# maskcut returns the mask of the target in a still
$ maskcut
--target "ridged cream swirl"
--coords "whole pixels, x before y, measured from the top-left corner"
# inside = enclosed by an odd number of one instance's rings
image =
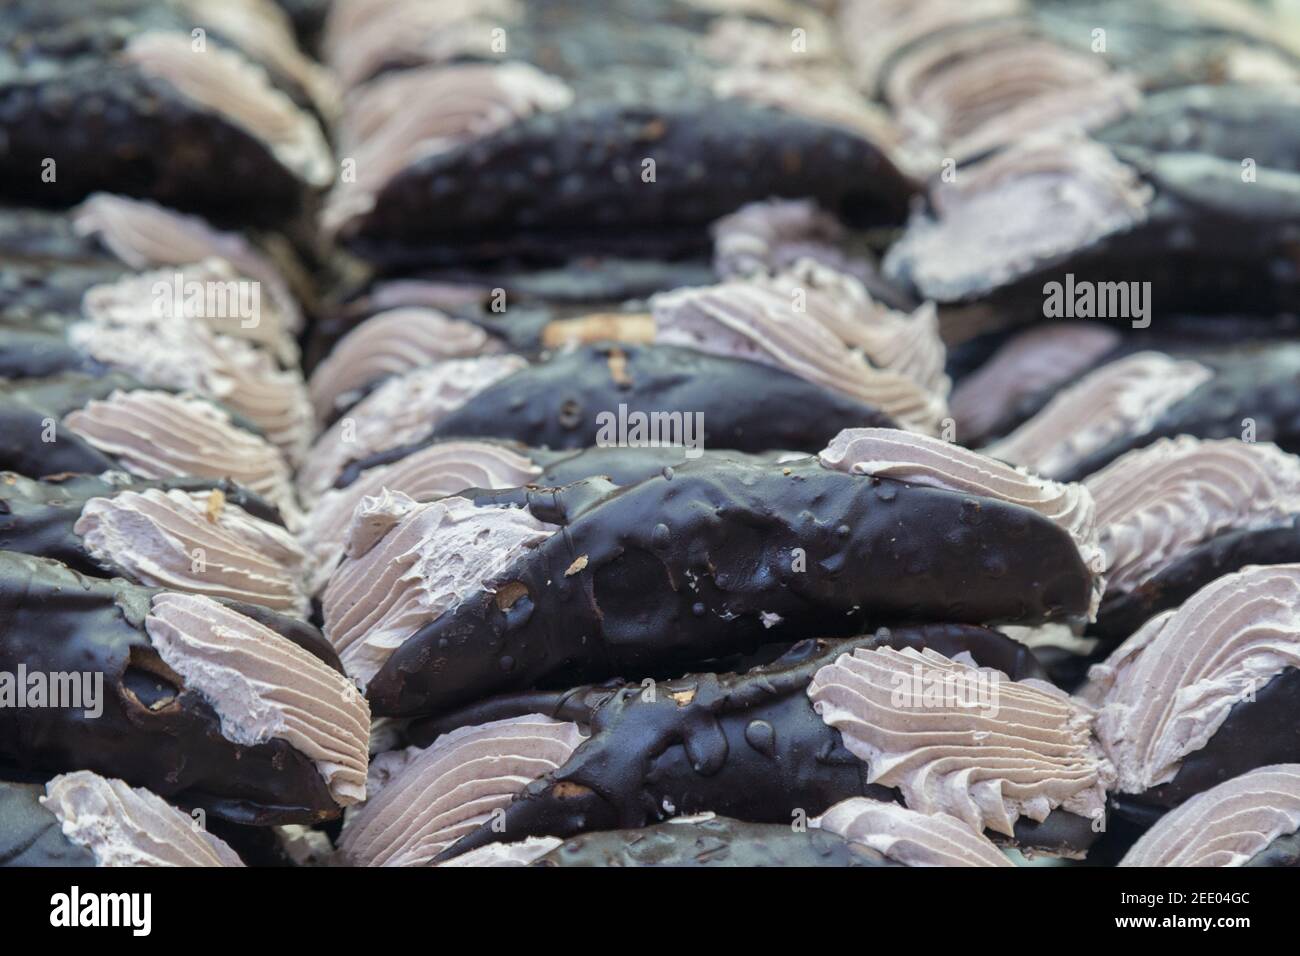
[[[186,687],[200,694],[219,716],[222,736],[235,743],[250,746],[281,738],[314,762],[334,801],[343,806],[364,800],[370,725],[369,707],[355,685],[320,659],[264,625],[204,596],[165,592],[155,596],[143,626],[164,663],[183,678]]]
[[[449,151],[496,132],[534,114],[562,110],[573,102],[573,93],[566,83],[521,61],[497,64],[475,63],[425,67],[384,74],[353,90],[346,100],[338,134],[341,154],[355,160],[355,178],[338,183],[328,196],[321,222],[331,233],[372,209],[381,190],[404,169],[423,159]]]
[[[771,277],[757,276],[709,287],[684,288],[655,296],[651,301],[658,341],[773,366],[882,410],[909,428],[933,434],[946,413],[946,381],[941,372],[943,349],[933,311],[925,307],[910,319],[878,307],[858,281],[807,261],[796,269]]]
[[[781,270],[802,259],[809,259],[848,272],[852,267],[838,247],[845,231],[839,222],[810,199],[796,200],[772,199],[750,203],[719,219],[712,225],[714,270],[724,279],[738,278]]]
[[[481,327],[466,321],[451,318],[437,310],[420,308],[401,308],[378,313],[352,330],[336,344],[330,354],[313,372],[309,386],[317,417],[326,418],[360,390],[381,379],[447,359],[464,358],[504,351],[503,343]]]
[[[386,381],[354,406],[318,438],[304,460],[297,477],[300,493],[310,503],[331,487],[350,462],[430,436],[441,419],[495,383],[528,366],[526,360],[512,353],[446,361],[414,369]]]
[[[90,850],[99,867],[241,867],[245,865],[224,841],[203,829],[197,821],[147,789],[132,787],[120,779],[111,779],[83,770],[54,777],[45,785],[46,793],[39,802],[59,820],[62,833],[70,842]]]
[[[968,444],[983,437],[1009,414],[1019,401],[1062,384],[1088,369],[1120,342],[1119,333],[1103,325],[1083,323],[1044,323],[1017,335],[1005,344],[981,367],[960,381],[952,391],[950,406],[961,440]]]
[[[810,824],[882,853],[886,858],[906,866],[1010,867],[1015,865],[989,839],[960,820],[946,813],[921,813],[898,804],[857,796],[837,803]]]
[[[264,313],[256,329],[230,329],[226,333],[248,338],[274,348],[281,361],[293,365],[298,359],[297,344],[286,332],[297,332],[302,326],[301,308],[275,264],[239,233],[215,229],[198,216],[181,213],[148,200],[101,192],[92,194],[72,211],[72,225],[79,235],[96,237],[106,248],[131,268],[142,271],[165,265],[186,266],[212,259],[223,259],[240,275],[260,283],[276,307]]]
[[[888,249],[884,265],[888,275],[906,278],[926,297],[950,302],[976,298],[1113,233],[1125,231],[1145,220],[1153,193],[1133,169],[1121,163],[1105,146],[1079,137],[1044,136],[1034,137],[963,168],[954,181],[933,186],[929,200],[936,216],[916,215],[901,238]]]
[[[1118,865],[1124,867],[1234,867],[1243,865],[1277,839],[1300,831],[1300,764],[1281,764],[1258,768],[1228,780],[1193,797],[1161,818],[1133,845]]]
[[[1060,690],[1041,681],[1013,681],[997,671],[951,660],[931,650],[858,649],[819,669],[806,690],[816,711],[827,724],[838,729],[848,750],[868,765],[868,781],[900,788],[908,807],[924,813],[948,813],[978,832],[987,828],[1010,837],[1020,816],[1040,822],[1057,807],[1091,819],[1105,812],[1105,791],[1115,774],[1090,735],[1092,711]],[[960,706],[945,700],[932,701],[925,693],[929,686],[942,687],[947,682],[980,688],[992,706]],[[920,693],[898,696],[913,681],[918,681]]]
[[[1113,440],[1126,435],[1141,435],[1150,429],[1166,411],[1214,376],[1211,370],[1194,361],[1177,359],[1160,352],[1140,352],[1104,365],[1057,393],[1039,412],[1007,436],[981,449],[984,454],[1051,476],[1066,471]]]
[[[255,517],[233,504],[221,503],[215,511],[209,509],[210,495],[177,490],[147,489],[141,492],[129,491],[88,500],[73,528],[91,555],[125,569],[138,583],[175,590],[234,599],[306,617],[310,602],[302,581],[307,556],[287,529]]]
[[[842,430],[818,456],[823,466],[847,473],[868,475],[989,498],[1031,509],[1067,531],[1078,548],[1081,558],[1094,577],[1093,613],[1096,609],[1104,584],[1105,558],[1099,542],[1094,503],[1088,489],[1080,483],[1063,483],[1041,478],[950,442],[893,429],[865,428]]]
[[[284,167],[304,182],[315,187],[326,187],[334,177],[333,158],[317,119],[297,107],[291,99],[272,84],[266,70],[233,50],[212,46],[196,54],[189,34],[153,31],[133,36],[122,51],[125,60],[139,68],[145,75],[161,79],[199,107],[214,112],[261,142]]]
[[[353,87],[393,62],[408,66],[427,63],[441,64],[457,60],[491,60],[497,53],[492,49],[493,29],[514,24],[523,16],[519,0],[440,0],[436,4],[423,0],[339,0],[331,5],[322,46],[328,63],[345,88]]]
[[[1248,443],[1236,439],[1206,440],[1182,434],[1127,453],[1084,481],[1096,502],[1101,544],[1107,555],[1108,591],[1127,592],[1136,588],[1186,552],[1224,532],[1278,525],[1300,514],[1300,458],[1284,452],[1271,443]]]
[[[1174,778],[1184,758],[1207,745],[1235,705],[1252,697],[1284,669],[1300,667],[1300,565],[1252,566],[1217,579],[1194,594],[1179,608],[1155,616],[1123,643],[1104,663],[1093,666],[1084,695],[1099,706],[1095,733],[1119,772],[1118,790],[1138,794]]]
[[[191,396],[141,389],[128,392],[116,390],[106,400],[94,400],[63,418],[65,426],[101,451],[114,457],[127,471],[144,478],[194,477],[229,478],[277,505],[291,531],[302,521],[291,484],[288,466],[280,452],[266,440],[234,424],[226,412],[207,401]]]
[[[342,557],[348,528],[357,505],[365,498],[379,495],[386,490],[401,493],[418,502],[424,502],[472,488],[511,488],[527,485],[541,474],[541,468],[526,457],[503,445],[479,441],[449,441],[431,445],[392,463],[367,470],[345,488],[327,490],[311,509],[300,538],[311,554],[317,572],[315,593]]]
[[[462,600],[484,590],[491,591],[514,562],[559,529],[540,521],[523,508],[480,506],[456,496],[420,505],[405,495],[385,491],[379,496],[363,499],[355,511],[347,543],[347,557],[333,572],[323,595],[324,632],[340,656],[350,676],[365,686],[374,676],[393,652],[421,627],[433,621]]]
[[[251,420],[294,462],[304,453],[314,434],[314,419],[300,370],[280,368],[274,357],[239,334],[243,322],[261,322],[260,313],[246,318],[239,313],[253,311],[251,293],[240,292],[239,277],[221,260],[208,260],[194,265],[127,276],[112,283],[93,286],[82,297],[82,321],[73,324],[68,331],[69,341],[106,365],[126,370],[147,385],[195,392],[219,401]],[[178,315],[172,297],[178,276],[186,293]],[[189,289],[204,290],[202,296],[189,297]],[[207,315],[209,308],[225,314]],[[243,299],[235,306],[232,297]]]
[[[528,715],[457,729],[436,739],[429,747],[411,754],[403,767],[387,785],[348,818],[338,845],[342,859],[353,866],[430,866],[435,856],[506,808],[531,781],[563,765],[584,738],[577,724],[557,721],[540,715]]]

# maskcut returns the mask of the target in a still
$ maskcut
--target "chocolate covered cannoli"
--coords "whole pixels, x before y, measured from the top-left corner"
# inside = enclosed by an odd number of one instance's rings
[[[983,448],[982,452],[1061,480],[1080,480],[1098,471],[1123,454],[1161,439],[1186,435],[1208,439],[1244,438],[1273,442],[1287,452],[1300,451],[1300,410],[1296,397],[1296,383],[1300,374],[1300,349],[1290,342],[1252,342],[1233,348],[1201,348],[1180,351],[1179,357],[1145,350],[1099,366],[1053,396],[1039,411],[1008,435]]]
[[[1300,763],[1265,766],[1237,776],[1189,799],[1186,803],[1164,816],[1136,842],[1118,865],[1123,867],[1300,866],[1297,837],[1300,832]]]
[[[220,838],[208,832],[193,818],[147,790],[85,770],[56,776],[45,785],[0,782],[0,866],[199,867],[244,867],[240,857]]]
[[[1014,824],[997,838],[1068,854],[1080,854],[1095,838],[1090,820],[1062,808],[1067,802],[1090,814],[1100,807],[1106,766],[1088,751],[1086,727],[1080,732],[1061,693],[1038,679],[1043,671],[1026,648],[994,632],[965,625],[927,625],[844,640],[803,641],[777,661],[742,674],[701,673],[666,681],[603,685],[514,701],[519,707],[534,706],[578,732],[590,731],[560,767],[511,784],[511,795],[475,827],[445,833],[440,861],[492,843],[515,843],[538,836],[565,838],[576,833],[648,826],[673,816],[709,811],[749,823],[785,825],[825,813],[822,823],[849,838],[858,826],[868,833],[872,824],[831,808],[855,796],[895,802],[901,793],[877,778],[888,769],[863,762],[822,702],[820,687],[851,659],[883,656],[905,660],[909,680],[919,680],[952,658],[979,663],[970,669],[1017,699],[1016,717],[987,718],[988,701],[962,709],[948,696],[931,711],[919,695],[899,706],[920,721],[935,721],[933,742],[924,732],[910,738],[920,759],[945,742],[950,761],[982,751],[980,735],[995,727],[1023,735],[1018,764],[1006,760],[969,788],[995,828],[1012,819]],[[391,800],[363,806],[356,816],[357,836],[342,842],[344,853],[368,840],[367,860],[396,856],[418,840],[421,803],[399,804],[400,790],[389,790]],[[541,716],[512,716],[501,708],[494,722],[443,732],[415,761],[449,752],[460,737],[510,723],[542,720]],[[955,807],[968,785],[958,773],[941,790]],[[446,828],[471,816],[472,806],[453,813],[448,805],[440,822]],[[409,789],[432,781],[416,771],[396,776]],[[490,788],[485,781],[462,786],[461,801]],[[1010,813],[994,815],[988,808],[1004,799]],[[1025,722],[1040,717],[1032,733],[1026,735]],[[1026,710],[1025,700],[1043,704],[1039,710]],[[951,732],[937,730],[939,715]],[[516,743],[509,753],[526,752]]]
[[[66,374],[43,379],[0,382],[0,467],[34,479],[68,472],[96,475],[109,471],[124,471],[145,479],[184,477],[227,478],[270,501],[292,529],[302,521],[284,456],[245,418],[201,397],[145,388],[139,382],[117,371],[100,375]]]
[[[346,553],[323,594],[325,631],[381,715],[410,715],[441,710],[496,691],[631,673],[659,673],[813,632],[845,635],[869,622],[931,620],[1035,622],[1087,618],[1095,609],[1101,568],[1089,496],[1081,487],[1047,483],[941,441],[891,430],[845,431],[821,456],[782,464],[736,461],[690,463],[626,488],[596,478],[556,490],[490,492],[420,504],[397,492],[365,499],[352,518]]]
[[[313,822],[337,816],[341,807],[363,799],[370,717],[364,700],[338,668],[337,658],[313,627],[253,605],[86,577],[54,561],[0,551],[0,669],[5,675],[6,706],[0,708],[0,763],[49,772],[88,770],[115,776],[186,807],[200,807],[215,816],[243,823]]]
[[[1246,170],[1241,161],[1190,151],[1161,152],[1126,146],[1113,149],[1089,139],[1029,138],[963,170],[950,182],[937,181],[930,194],[930,211],[918,214],[884,258],[885,276],[910,288],[916,296],[950,306],[978,304],[1014,320],[1035,317],[1100,318],[1144,328],[1152,322],[1153,310],[1268,315],[1292,309],[1300,291],[1287,266],[1295,219],[1300,215],[1300,175],[1285,168],[1259,166]],[[1243,157],[1252,155],[1252,141],[1238,144]]]
[[[65,476],[39,481],[0,471],[0,549],[56,559],[77,571],[94,576],[122,577],[135,583],[236,600],[300,616],[308,614],[307,556],[270,504],[229,482],[206,479],[139,480],[122,474]]]
[[[447,861],[441,866],[713,866],[1013,866],[991,841],[946,814],[921,814],[899,805],[866,798],[850,798],[802,826],[746,823],[705,813],[694,817],[675,817],[666,822],[636,830],[617,830],[583,834],[563,841],[552,837],[534,837],[516,844],[490,844]]]
[[[296,71],[298,82],[316,86],[327,82],[295,49],[288,35],[273,35],[273,8],[202,2],[174,5],[114,2],[112,29],[106,30],[96,10],[77,0],[23,2],[6,6],[5,82],[0,85],[0,128],[8,147],[0,160],[6,192],[16,201],[49,205],[73,202],[97,190],[113,190],[229,218],[235,208],[251,219],[272,222],[298,211],[308,195],[328,185],[334,174],[332,157],[317,118],[275,83],[288,70]]]
[[[1197,592],[1177,610],[1166,611],[1151,619],[1090,673],[1090,683],[1081,693],[1098,707],[1096,734],[1118,773],[1114,803],[1118,812],[1138,816],[1171,808],[1229,778],[1268,764],[1295,762],[1300,756],[1300,722],[1296,713],[1300,684],[1300,631],[1294,618],[1300,587],[1300,564],[1249,567],[1218,579]]]
[[[314,433],[312,412],[301,373],[294,367],[284,367],[274,353],[294,355],[292,340],[279,317],[268,316],[269,349],[251,340],[239,330],[257,328],[261,323],[260,292],[237,276],[224,260],[214,259],[196,264],[124,276],[114,282],[90,286],[83,295],[78,318],[45,342],[0,330],[0,365],[21,377],[67,371],[92,374],[103,369],[118,369],[153,387],[193,392],[221,402],[256,424],[292,461],[302,457]],[[62,366],[50,369],[49,348],[66,358]]]
[[[827,210],[859,223],[898,222],[913,186],[890,157],[897,136],[885,113],[856,92],[840,73],[831,23],[804,6],[769,17],[745,17],[740,32],[713,8],[684,0],[580,0],[561,9],[524,5],[432,5],[393,1],[338,4],[325,40],[325,57],[349,87],[338,132],[339,150],[356,168],[331,192],[322,222],[346,245],[388,268],[519,256],[553,260],[584,252],[673,258],[707,250],[707,224],[748,202],[778,196],[815,199]],[[742,61],[735,49],[795,53],[787,70]]]
[[[1211,581],[1249,565],[1300,562],[1300,458],[1283,453],[1275,445],[1228,439],[1206,442],[1186,435],[1162,440],[1122,456],[1085,482],[1097,505],[1098,538],[1107,556],[1107,585],[1093,633],[1115,640],[1126,637],[1157,612],[1179,605]]]

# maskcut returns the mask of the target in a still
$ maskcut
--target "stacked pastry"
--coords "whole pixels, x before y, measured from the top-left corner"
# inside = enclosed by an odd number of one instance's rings
[[[1103,2],[1086,5],[1102,32],[1081,42],[1076,13],[1048,0],[524,2],[23,0],[6,8],[0,79],[0,251],[0,863],[21,865],[680,866],[1011,866],[1024,858],[1128,865],[1295,865],[1300,847],[1300,406],[1300,349],[1285,339],[1296,304],[1298,46],[1284,21],[1199,3],[1174,24]]]

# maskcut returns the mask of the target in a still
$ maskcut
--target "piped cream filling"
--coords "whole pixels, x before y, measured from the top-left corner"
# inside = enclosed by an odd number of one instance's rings
[[[127,371],[147,385],[195,392],[222,403],[254,422],[293,462],[303,455],[314,433],[314,420],[300,371],[281,369],[273,357],[240,335],[244,324],[261,325],[262,318],[250,292],[240,291],[241,281],[222,260],[208,260],[171,271],[163,270],[133,275],[88,289],[82,300],[83,320],[70,326],[67,339],[104,364]],[[177,276],[186,292],[180,303],[174,301]],[[189,295],[189,289],[203,290],[202,295]],[[274,317],[267,324],[280,324]]]
[[[573,93],[564,82],[520,61],[501,64],[464,64],[418,68],[383,75],[355,89],[346,100],[339,135],[341,153],[355,160],[355,178],[338,183],[328,196],[321,223],[332,232],[372,210],[382,189],[399,174],[419,161],[485,137],[534,114],[562,110],[573,102]]]
[[[210,46],[200,52],[193,49],[190,37],[182,33],[148,32],[133,37],[122,52],[125,59],[147,75],[163,80],[192,102],[219,115],[258,139],[284,167],[310,186],[326,187],[334,178],[333,159],[319,124],[272,84],[265,69],[231,50]]]
[[[724,279],[739,278],[776,271],[793,265],[801,258],[834,267],[844,258],[837,248],[845,230],[835,218],[818,207],[814,201],[773,199],[750,203],[716,221],[711,228],[715,271]]]
[[[1237,703],[1250,699],[1286,668],[1300,667],[1300,564],[1250,567],[1218,579],[1197,592],[1181,607],[1155,616],[1123,643],[1104,663],[1092,667],[1084,695],[1099,706],[1095,733],[1118,772],[1118,790],[1137,794],[1174,779],[1184,758],[1207,745]]]
[[[442,867],[522,867],[530,865],[562,845],[562,840],[552,837],[529,837],[523,841],[508,844],[498,843],[488,844],[435,865]]]
[[[199,693],[217,713],[224,738],[246,747],[281,738],[314,762],[334,801],[344,806],[364,800],[370,726],[368,705],[351,681],[305,650],[263,625],[203,596],[165,592],[155,596],[144,624],[152,643],[164,662],[184,679],[186,687]]]
[[[1000,348],[986,363],[955,386],[950,399],[950,407],[961,436],[982,436],[1001,422],[1021,400],[1056,387],[1088,369],[1120,343],[1119,333],[1105,326],[1080,323],[1049,323],[1036,326],[1016,336]]]
[[[356,508],[364,498],[379,496],[386,490],[405,495],[417,502],[425,502],[472,488],[512,488],[529,484],[541,474],[541,468],[526,457],[502,445],[472,441],[451,441],[428,446],[391,464],[369,469],[344,489],[327,489],[310,512],[300,538],[311,554],[317,571],[313,593],[319,589],[342,558],[349,525]]]
[[[1191,549],[1227,531],[1260,528],[1281,524],[1300,514],[1300,458],[1285,453],[1271,443],[1247,443],[1236,439],[1202,440],[1184,435],[1129,452],[1084,481],[1096,501],[1101,544],[1107,555],[1109,592],[1133,591]]]
[[[363,499],[354,513],[346,547],[347,558],[336,568],[323,594],[324,631],[352,677],[365,686],[397,648],[419,630],[463,600],[483,591],[492,592],[515,562],[560,529],[540,521],[522,508],[477,506],[465,498],[451,497],[423,504],[386,489],[379,496]]]
[[[892,429],[867,428],[843,430],[818,457],[824,466],[841,472],[893,479],[919,485],[991,498],[1031,509],[1069,532],[1094,580],[1091,614],[1096,612],[1104,585],[1105,558],[1099,542],[1094,501],[1088,489],[1080,483],[1061,483],[1036,476],[960,446],[934,438]]]
[[[99,867],[243,867],[243,862],[224,841],[201,828],[200,823],[144,788],[132,788],[122,780],[105,778],[87,770],[60,775],[46,783],[46,793],[39,802],[58,819],[63,835],[71,842],[90,851]]]
[[[226,334],[248,338],[273,349],[282,362],[293,365],[298,359],[297,345],[290,334],[302,328],[301,308],[275,264],[238,233],[216,230],[198,216],[183,214],[147,200],[100,192],[91,195],[72,211],[73,228],[79,235],[96,237],[110,252],[131,268],[141,271],[166,265],[189,266],[212,259],[223,259],[238,274],[260,283],[275,307],[262,312],[260,322],[253,328],[234,327],[221,330]]]
[[[403,769],[357,811],[349,815],[338,846],[343,859],[353,866],[424,866],[462,837],[503,813],[516,796],[533,780],[561,767],[584,738],[577,724],[552,720],[540,715],[528,715],[455,730],[438,738],[430,747],[407,756]]]
[[[323,45],[328,63],[345,89],[356,86],[374,75],[387,64],[443,64],[458,60],[488,60],[504,51],[493,49],[494,31],[508,29],[522,18],[522,7],[517,0],[413,0],[341,0],[331,5]]]
[[[855,843],[876,850],[892,861],[907,866],[1007,867],[1015,865],[989,839],[960,820],[946,813],[921,813],[898,804],[857,797],[840,802],[808,823]]]
[[[1104,365],[1056,394],[1036,415],[1005,437],[983,448],[982,453],[1046,475],[1062,474],[1112,441],[1126,435],[1140,435],[1150,430],[1166,411],[1213,377],[1213,371],[1194,361],[1176,359],[1159,352],[1140,352]]]
[[[229,478],[275,504],[291,530],[299,526],[302,518],[293,493],[287,464],[278,450],[264,439],[236,426],[225,412],[209,402],[195,397],[141,389],[128,392],[116,390],[105,400],[94,400],[63,418],[67,428],[104,453],[112,456],[130,473],[150,479],[191,476],[210,478]]]
[[[475,324],[451,318],[437,310],[407,307],[381,312],[368,319],[343,337],[313,373],[310,382],[310,392],[317,416],[323,419],[355,398],[360,391],[373,382],[445,360],[500,352],[505,349],[500,341]]]
[[[312,502],[331,487],[350,462],[428,437],[442,419],[497,382],[527,367],[527,361],[517,355],[507,354],[450,360],[416,369],[386,381],[353,407],[317,440],[305,458],[298,475],[299,488],[305,499]]]
[[[309,600],[302,583],[306,555],[292,536],[283,528],[260,519],[209,494],[149,489],[142,492],[129,491],[88,500],[73,528],[93,557],[121,566],[134,580],[146,585],[237,600],[306,617]]]
[[[774,366],[882,410],[909,428],[933,434],[947,411],[945,400],[949,383],[943,372],[944,349],[933,307],[926,306],[907,317],[876,304],[858,280],[805,260],[793,269],[771,277],[755,276],[710,287],[685,288],[655,296],[651,303],[656,325],[656,341]]]
[[[868,765],[868,782],[900,788],[908,807],[923,813],[948,813],[980,833],[987,828],[1010,837],[1020,816],[1041,822],[1057,807],[1089,819],[1104,815],[1105,792],[1115,772],[1090,735],[1091,710],[1044,681],[1012,681],[998,671],[948,659],[932,650],[857,649],[818,671],[807,690],[816,711],[827,724],[840,730],[846,748]],[[951,686],[951,697],[932,691]]]
[[[1032,272],[1036,268],[1145,221],[1153,192],[1131,168],[1119,162],[1106,147],[1080,137],[1035,137],[962,169],[954,182],[936,184],[930,195],[935,215],[917,214],[901,239],[890,248],[884,262],[887,274],[904,276],[927,297],[948,301],[977,298]]]
[[[1233,867],[1243,865],[1277,839],[1300,831],[1300,764],[1284,764],[1257,768],[1196,795],[1160,819],[1134,844],[1118,865],[1124,867]]]

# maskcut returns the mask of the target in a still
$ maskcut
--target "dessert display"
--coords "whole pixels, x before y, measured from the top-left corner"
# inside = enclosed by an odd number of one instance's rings
[[[1231,0],[164,0],[10,0],[0,16],[0,867],[1287,867],[1300,865],[1300,26],[1289,6]]]

